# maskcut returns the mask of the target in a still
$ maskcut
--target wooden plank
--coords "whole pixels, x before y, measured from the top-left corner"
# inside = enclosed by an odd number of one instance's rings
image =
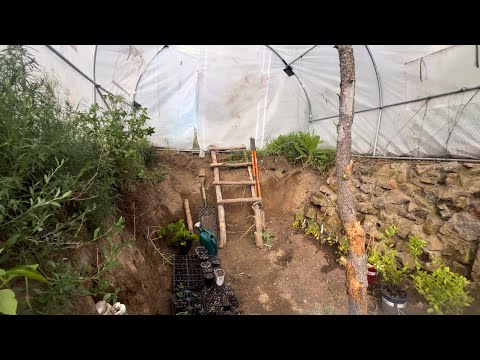
[[[194,231],[193,223],[190,210],[189,203],[188,199],[184,199],[184,206],[187,222],[188,229],[190,233],[193,233]]]
[[[251,166],[252,164],[251,162],[239,163],[227,163],[223,162],[225,163],[214,163],[210,164],[210,167],[214,168],[219,167],[229,167],[233,168],[238,167],[242,167]]]
[[[224,200],[222,199],[221,186],[219,185],[215,185],[216,196],[218,208],[219,232],[219,239],[218,248],[222,248],[226,246],[226,231],[225,212],[224,207],[222,201]],[[220,168],[216,167],[213,169],[214,173],[214,181],[220,181],[219,174],[219,169]],[[216,152],[211,150],[212,163],[216,165],[217,161]]]
[[[255,184],[255,181],[213,181],[212,185],[250,185]]]
[[[212,151],[220,151],[235,150],[239,150],[246,149],[246,146],[243,144],[240,145],[230,146],[217,147],[212,145],[209,146],[209,150]]]
[[[259,203],[255,203],[252,207],[254,214],[255,224],[256,230],[254,233],[256,246],[259,248],[263,248],[264,247],[263,238],[263,230],[261,212]]]
[[[220,203],[225,204],[233,203],[250,202],[262,202],[262,198],[258,198],[254,197],[256,198],[245,198],[227,199],[222,199],[221,198]],[[217,201],[218,203],[218,200]]]

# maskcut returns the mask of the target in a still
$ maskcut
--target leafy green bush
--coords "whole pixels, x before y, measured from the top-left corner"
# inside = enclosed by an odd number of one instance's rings
[[[374,266],[377,271],[381,274],[384,281],[389,285],[398,286],[402,284],[405,278],[405,273],[409,267],[406,265],[402,268],[397,267],[396,255],[397,251],[391,248],[384,243],[383,244],[383,249],[379,250],[375,247],[370,247],[368,250],[368,263]]]
[[[0,53],[0,249],[4,249],[0,257],[0,265],[10,267],[19,264],[39,263],[45,275],[49,280],[58,275],[58,280],[69,271],[61,267],[64,251],[82,246],[86,239],[97,238],[102,224],[106,217],[115,213],[115,199],[121,194],[134,188],[136,182],[145,180],[147,164],[154,165],[154,157],[147,139],[154,129],[145,126],[147,118],[145,109],[133,108],[127,112],[121,105],[121,98],[110,96],[106,99],[110,109],[102,109],[95,105],[85,112],[74,108],[67,102],[59,99],[55,86],[23,46],[10,46]],[[53,261],[58,267],[47,266],[47,261]],[[56,282],[50,281],[49,289],[54,289]],[[70,287],[64,287],[62,294],[69,292]],[[55,299],[49,299],[49,304],[54,305]]]
[[[474,299],[468,295],[467,287],[470,282],[461,275],[451,271],[450,268],[438,259],[434,259],[438,268],[431,273],[419,269],[412,276],[415,287],[420,294],[424,296],[431,306],[428,310],[429,313],[444,314],[461,314],[465,307],[469,306]]]
[[[322,173],[328,170],[333,165],[335,157],[335,150],[326,148],[319,149],[319,145],[324,142],[320,140],[320,136],[304,132],[299,132],[279,136],[267,144],[266,148],[261,152],[267,155],[278,156],[283,155],[286,159],[295,164],[300,160],[304,166],[313,166],[318,169],[318,171]]]
[[[171,223],[161,228],[156,231],[157,239],[160,240],[167,241],[168,246],[174,247],[179,245],[179,244],[184,246],[190,241],[198,241],[199,239],[196,234],[191,234],[185,227],[184,221],[181,219],[176,222]]]

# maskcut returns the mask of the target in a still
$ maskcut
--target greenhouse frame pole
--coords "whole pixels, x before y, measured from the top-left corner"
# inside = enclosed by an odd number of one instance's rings
[[[314,45],[314,46],[299,56],[294,60],[287,65],[288,66],[292,65],[295,62],[299,59],[306,55],[309,52],[314,49],[314,48],[318,46],[319,45]]]
[[[381,123],[382,116],[383,102],[383,98],[381,80],[379,72],[374,59],[373,55],[370,50],[368,45],[364,45],[371,59],[375,72],[377,80],[378,91],[379,101],[379,113],[377,123],[375,138],[374,142],[373,155],[375,158],[378,139],[379,131]]]

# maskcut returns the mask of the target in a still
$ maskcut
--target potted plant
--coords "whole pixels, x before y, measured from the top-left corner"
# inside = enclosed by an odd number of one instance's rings
[[[378,252],[372,252],[370,248],[367,248],[368,258],[368,262],[367,277],[368,285],[375,285],[378,280],[378,273],[375,263],[380,263],[381,259],[378,256],[381,254]],[[382,233],[378,236],[381,238],[383,243],[387,245],[392,245],[392,238],[396,235],[398,227],[391,225]]]
[[[189,232],[185,227],[184,221],[181,219],[176,222],[171,223],[163,227],[156,231],[157,237],[156,239],[162,240],[166,240],[168,245],[174,247],[178,247],[180,255],[187,255],[192,245],[193,241],[199,241],[198,236]]]
[[[396,251],[388,246],[384,243],[382,243],[383,247],[382,252],[375,247],[369,248],[369,262],[381,275],[384,282],[380,289],[382,296],[382,308],[385,314],[398,315],[405,308],[407,300],[407,295],[406,291],[402,289],[403,282],[405,278],[405,273],[408,268],[406,263],[402,269],[397,266]]]

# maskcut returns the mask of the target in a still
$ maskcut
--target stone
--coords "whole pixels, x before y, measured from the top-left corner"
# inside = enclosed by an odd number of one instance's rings
[[[403,183],[408,181],[409,179],[408,174],[410,173],[407,171],[403,172],[399,172],[396,177],[397,183]]]
[[[477,199],[473,200],[475,201],[472,205],[472,209],[475,215],[478,215],[476,216],[480,217],[480,201]]]
[[[424,188],[425,199],[429,202],[429,203],[434,205],[438,203],[439,199],[440,186],[431,186]]]
[[[407,215],[407,212],[405,208],[405,205],[396,205],[388,203],[386,203],[385,206],[385,211],[390,214],[394,214],[398,216],[402,216],[403,217]]]
[[[419,164],[415,166],[415,170],[416,170],[418,174],[422,174],[428,171],[438,169],[440,165],[436,164]]]
[[[386,195],[386,199],[389,203],[399,205],[397,204],[401,204],[406,203],[410,201],[410,198],[401,191],[397,189],[391,191],[387,194]]]
[[[362,176],[361,175],[360,180],[363,184],[369,184],[376,185],[378,181],[378,179],[374,177],[368,176]]]
[[[480,194],[480,178],[475,178],[470,181],[469,190],[473,196],[479,196]]]
[[[452,185],[448,185],[444,187],[443,188],[439,194],[439,199],[444,200],[452,200],[460,196],[467,196],[467,198],[470,194],[469,192],[460,187]]]
[[[421,174],[420,178],[420,182],[428,184],[440,184],[445,182],[445,180],[446,176],[442,175],[442,173],[438,170],[432,169],[432,170],[425,171],[427,172]]]
[[[313,195],[311,200],[313,204],[323,207],[326,207],[334,205],[331,200],[329,200],[327,196],[321,193],[316,193],[318,194]]]
[[[465,277],[468,277],[469,275],[469,267],[456,261],[452,261],[452,262],[448,264],[450,268],[450,270],[461,275]]]
[[[317,217],[317,212],[319,209],[318,207],[310,203],[307,203],[304,207],[303,213],[305,218],[314,219],[314,221]]]
[[[425,247],[425,249],[429,251],[430,252],[440,252],[444,250],[444,246],[442,242],[440,240],[438,236],[432,235],[427,235],[421,236],[417,235],[419,238],[425,240],[427,243]]]
[[[397,217],[394,222],[393,225],[397,226],[397,232],[398,236],[405,239],[406,238],[410,235],[413,225],[414,227],[414,222],[405,218]]]
[[[480,175],[480,164],[476,163],[474,164],[470,164],[469,170],[467,171],[468,175],[472,176],[476,176]]]
[[[369,233],[373,231],[376,227],[378,222],[378,218],[377,217],[373,215],[367,214],[364,219],[363,224],[362,224],[366,233]]]
[[[457,237],[466,241],[476,241],[480,240],[480,219],[477,218],[465,212],[454,214],[439,230],[441,234],[452,237]]]
[[[337,194],[329,187],[325,185],[321,185],[318,191],[323,194],[327,196],[327,198],[331,200],[332,202],[336,202],[337,200]]]
[[[440,215],[442,219],[446,220],[451,218],[451,217],[454,213],[448,206],[447,204],[443,203],[439,204],[438,203],[437,207],[440,211]]]
[[[377,186],[378,186],[384,189],[391,190],[399,188],[395,179],[382,179],[378,181]]]
[[[326,223],[329,227],[334,228],[340,225],[341,225],[341,220],[338,215],[339,214],[335,213],[327,219]]]
[[[382,196],[384,192],[385,191],[380,188],[381,187],[376,186],[373,191],[373,192],[376,197]]]
[[[367,184],[365,183],[361,185],[360,188],[362,191],[368,194],[372,193],[374,189],[374,185],[370,184]]]
[[[406,265],[408,268],[407,272],[411,272],[411,271],[415,270],[415,261],[413,257],[407,252],[403,251],[398,251],[396,254],[397,259],[399,259],[403,267],[404,266]]]
[[[355,195],[357,200],[360,202],[370,201],[371,197],[371,195],[360,192]]]
[[[373,199],[373,204],[376,209],[381,210],[385,208],[385,197],[383,196],[381,197],[377,197]]]
[[[441,168],[445,171],[450,173],[454,173],[458,171],[461,167],[461,165],[456,161],[452,161],[454,162],[444,162],[440,164]]]
[[[446,185],[463,186],[463,181],[462,177],[458,174],[454,173],[448,173],[445,180],[446,184]]]
[[[470,278],[474,281],[476,282],[480,282],[480,245],[477,250],[475,259],[473,263],[472,269],[470,274]]]
[[[425,219],[419,218],[417,218],[414,220],[416,225],[422,225],[424,223]]]
[[[354,178],[353,181],[353,185],[357,188],[359,188],[361,186],[361,182],[356,178]]]
[[[442,225],[445,223],[435,215],[433,214],[429,214],[426,219],[423,225],[423,229],[427,234],[432,235],[437,233]]]
[[[377,214],[377,211],[371,202],[364,202],[360,203],[357,203],[355,207],[357,211],[362,212],[360,213],[375,215]]]
[[[457,237],[446,236],[439,233],[438,235],[445,249],[442,252],[442,257],[447,257],[454,261],[467,265],[471,266],[475,260],[476,252],[478,244],[476,242],[466,241],[461,239]]]
[[[409,213],[414,211],[414,210],[418,208],[418,206],[415,202],[411,201],[410,201],[407,207],[407,210]]]
[[[452,204],[453,206],[459,209],[465,209],[470,203],[470,198],[467,196],[459,196],[454,198],[453,197]]]
[[[382,164],[376,164],[374,167],[374,171],[375,173],[384,174],[388,174],[391,168],[390,164],[389,163],[386,163]]]

